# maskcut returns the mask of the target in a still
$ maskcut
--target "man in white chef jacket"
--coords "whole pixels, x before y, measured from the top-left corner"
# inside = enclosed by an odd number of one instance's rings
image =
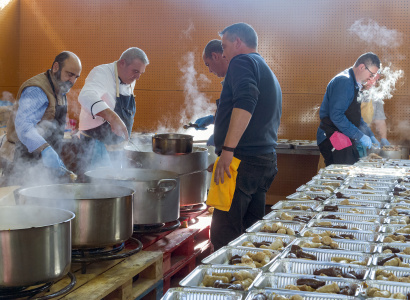
[[[144,51],[136,47],[132,47],[123,52],[119,60],[111,63],[97,66],[92,69],[87,78],[78,98],[81,105],[81,109],[79,121],[80,138],[84,146],[85,158],[87,161],[82,162],[86,170],[88,164],[92,168],[109,165],[110,161],[105,145],[112,145],[119,144],[128,140],[132,129],[136,108],[133,92],[136,82],[145,71],[145,69],[149,62],[148,58]]]

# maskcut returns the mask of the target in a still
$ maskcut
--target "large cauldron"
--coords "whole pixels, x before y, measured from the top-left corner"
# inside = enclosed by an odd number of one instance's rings
[[[134,219],[134,224],[149,224],[164,223],[174,221],[179,218],[179,209],[180,187],[178,174],[174,172],[157,170],[129,168],[122,169],[104,168],[92,170],[85,173],[86,178],[93,183],[104,185],[110,183],[128,187],[135,190],[133,215]]]
[[[133,166],[139,168],[161,170],[171,171],[180,175],[180,205],[184,206],[204,203],[207,189],[206,183],[207,175],[207,171],[202,171],[207,168],[208,166],[208,151],[206,148],[194,147],[192,153],[181,155],[164,155],[158,154],[143,148],[142,146],[138,145],[140,151],[136,151],[134,146],[130,145],[125,147],[126,155],[130,159]],[[200,172],[193,173],[191,172],[200,171]]]
[[[54,281],[66,275],[70,269],[71,263],[71,223],[74,216],[72,212],[61,209],[37,206],[2,206],[0,209],[0,289],[22,287],[30,286]]]
[[[25,188],[17,190],[16,197],[17,204],[33,204],[51,207],[59,207],[74,212],[76,216],[73,222],[72,233],[72,244],[73,248],[89,248],[107,246],[123,242],[131,237],[133,232],[133,218],[132,214],[133,204],[133,197],[134,191],[129,188],[115,185],[103,184],[105,185],[85,184],[60,184]]]

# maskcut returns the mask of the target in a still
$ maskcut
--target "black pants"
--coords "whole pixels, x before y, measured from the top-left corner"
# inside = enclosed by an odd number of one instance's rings
[[[266,193],[278,171],[277,167],[276,152],[259,156],[234,156],[241,160],[238,170],[236,185],[231,207],[229,211],[214,210],[211,226],[211,241],[216,251],[244,233],[247,228],[251,226],[256,222],[262,219],[265,213],[265,207]]]
[[[356,143],[352,140],[352,146],[350,146],[341,150],[336,150],[332,151],[333,146],[328,138],[327,138],[319,145],[319,149],[321,153],[324,158],[326,166],[333,164],[347,164],[351,165],[357,162],[360,157],[356,147]]]

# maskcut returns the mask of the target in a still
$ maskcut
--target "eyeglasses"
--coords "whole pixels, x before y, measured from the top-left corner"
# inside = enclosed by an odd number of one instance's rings
[[[370,69],[365,65],[366,70],[369,71],[370,75],[371,73],[371,77],[375,77],[377,73],[372,73],[374,72],[370,71]]]

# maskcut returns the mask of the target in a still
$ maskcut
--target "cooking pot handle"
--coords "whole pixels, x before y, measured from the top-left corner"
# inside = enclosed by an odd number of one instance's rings
[[[152,188],[148,188],[148,192],[156,193],[158,194],[158,198],[160,199],[164,198],[166,193],[170,192],[175,189],[177,185],[177,181],[174,179],[162,179],[160,180],[159,180],[156,187]]]

